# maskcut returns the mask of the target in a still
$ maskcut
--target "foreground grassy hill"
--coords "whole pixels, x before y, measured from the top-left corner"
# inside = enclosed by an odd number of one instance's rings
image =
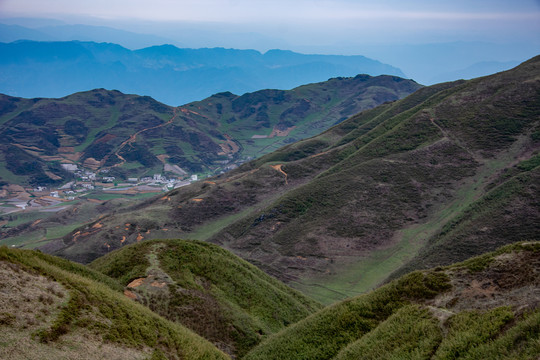
[[[307,85],[289,91],[267,90],[237,96],[230,93],[217,94],[203,101],[175,108],[162,104],[147,96],[127,95],[120,92],[100,89],[75,94],[59,99],[25,99],[0,95],[0,160],[0,182],[5,183],[40,185],[59,184],[70,178],[70,174],[61,168],[61,163],[70,163],[94,170],[107,170],[109,175],[121,178],[151,176],[156,173],[168,173],[175,176],[191,173],[212,173],[248,158],[258,157],[288,143],[315,135],[358,111],[374,107],[386,101],[398,100],[421,87],[413,81],[389,76],[372,77],[364,75],[353,78],[337,78],[321,83]]]
[[[270,334],[274,333],[320,309],[320,305],[272,278],[254,266],[215,245],[194,241],[172,240],[154,240],[138,243],[121,249],[96,260],[90,264],[91,268],[115,279],[126,288],[125,294],[148,307],[156,313],[170,320],[186,326],[213,343],[223,351],[235,356],[241,356]]]
[[[540,284],[540,242],[529,242],[507,246],[496,251],[452,266],[408,274],[372,292],[334,304],[272,336],[247,354],[243,359],[295,359],[337,359],[532,359],[540,356],[540,295],[538,291]]]
[[[10,249],[0,246],[0,271],[2,278],[0,297],[0,327],[2,335],[0,345],[0,357],[4,359],[42,359],[46,358],[95,359],[113,358],[118,359],[226,359],[230,358],[210,343],[183,326],[169,321],[121,294],[123,287],[114,280],[78,264],[32,251]]]
[[[364,292],[385,281],[391,273],[397,272],[394,277],[406,271],[459,261],[515,241],[538,238],[540,222],[538,176],[538,152],[540,148],[540,58],[536,57],[509,71],[478,79],[441,84],[420,89],[408,97],[361,113],[314,137],[281,148],[226,174],[173,191],[162,197],[151,199],[82,227],[55,243],[56,254],[86,263],[114,248],[143,239],[170,237],[187,237],[216,242],[318,300],[328,303]]]
[[[178,323],[185,322],[201,331],[219,346],[244,359],[392,359],[401,358],[429,359],[534,359],[540,354],[540,242],[520,242],[454,265],[409,273],[371,292],[336,303],[304,317],[319,306],[224,250],[206,243],[176,240],[158,240],[127,247],[94,262],[91,266],[113,276],[113,278],[82,265],[34,251],[0,248],[0,271],[3,281],[0,290],[0,357],[9,359],[75,358],[96,359],[231,359],[213,345]],[[236,331],[236,345],[245,345],[241,354],[226,338]],[[268,329],[281,331],[269,336],[262,334]],[[158,314],[175,319],[171,322]]]

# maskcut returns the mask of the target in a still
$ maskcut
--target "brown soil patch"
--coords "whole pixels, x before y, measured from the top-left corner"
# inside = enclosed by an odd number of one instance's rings
[[[233,140],[229,135],[225,134],[224,137],[226,138],[226,142],[218,144],[222,148],[222,152],[219,152],[218,155],[224,155],[233,154],[237,153],[240,149],[240,148],[237,143],[233,141]]]
[[[88,198],[87,197],[87,201],[92,202],[90,203],[102,204],[104,201],[96,199]]]
[[[279,128],[274,127],[274,128],[269,136],[271,138],[278,136],[276,137],[283,137],[288,136],[291,131],[297,127],[295,126],[282,130],[277,129]]]
[[[140,192],[134,189],[119,190],[103,189],[104,194],[105,193],[112,194],[121,194],[130,195],[134,195],[139,193]]]
[[[59,147],[58,150],[59,153],[73,153],[75,152],[75,148],[73,147]]]
[[[143,284],[145,278],[139,278],[134,280],[127,285],[128,288],[135,288]]]
[[[153,287],[162,288],[164,287],[168,284],[165,282],[161,282],[155,281],[153,282],[149,285]]]
[[[102,224],[98,222],[98,223],[95,224],[91,227],[94,228],[98,229],[103,227],[103,224]]]
[[[201,202],[204,200],[201,198],[193,198],[195,199],[191,199],[191,201],[196,202]]]
[[[64,158],[69,160],[73,162],[79,161],[79,160],[82,155],[80,152],[76,152],[72,153],[63,153],[62,155]]]
[[[452,289],[434,299],[430,304],[440,308],[459,311],[476,309],[480,310],[502,306],[510,306],[522,310],[526,309],[531,310],[540,307],[540,260],[540,253],[532,251],[521,251],[517,253],[508,253],[497,256],[486,269],[474,273],[465,268],[454,268],[447,271],[451,278]]]
[[[156,157],[164,164],[166,163],[166,159],[170,157],[170,156],[166,154],[161,154],[163,155],[157,155]]]
[[[124,290],[124,292],[123,292],[125,296],[133,300],[136,300],[137,298],[136,294],[129,290]]]
[[[94,142],[97,143],[104,143],[114,139],[118,136],[115,135],[110,133],[105,135],[99,139]]]
[[[271,165],[272,168],[277,171],[281,173],[285,176],[285,183],[288,184],[288,176],[286,172],[284,170],[283,172],[282,166],[284,165],[280,164],[276,164],[278,165]]]
[[[93,170],[97,170],[100,166],[100,162],[93,158],[88,158],[84,161],[83,166],[86,167],[87,167]]]
[[[138,235],[136,239],[137,242],[139,242],[143,240],[144,238],[139,232]]]

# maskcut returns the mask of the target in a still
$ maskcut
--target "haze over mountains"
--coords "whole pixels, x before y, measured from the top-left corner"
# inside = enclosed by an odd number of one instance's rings
[[[43,42],[19,41],[7,44],[0,44],[0,51],[3,55],[0,61],[0,92],[17,97],[62,97],[75,92],[100,88],[115,89],[123,92],[150,96],[169,105],[175,106],[202,99],[219,92],[229,91],[238,95],[262,89],[288,89],[304,84],[323,81],[335,76],[354,76],[360,74],[378,75],[382,74],[404,76],[400,69],[360,56],[303,55],[289,51],[273,50],[263,54],[254,50],[241,50],[217,48],[207,49],[180,49],[171,45],[156,46],[132,51],[115,44],[73,41],[67,42]]]
[[[92,211],[77,205],[49,217],[26,222],[8,231],[15,245],[30,232],[44,230],[44,234],[40,250],[81,262],[92,262],[87,266],[36,251],[0,247],[0,329],[3,335],[0,356],[12,359],[72,357],[134,359],[365,359],[536,358],[540,352],[539,274],[540,186],[540,57],[536,57],[511,70],[486,77],[425,87],[395,76],[337,78],[287,91],[263,90],[238,96],[227,91],[174,109],[151,98],[102,89],[73,94],[61,99],[24,99],[1,95],[2,138],[12,142],[1,146],[10,176],[42,166],[41,176],[52,178],[59,155],[73,161],[101,158],[104,166],[129,164],[129,170],[153,167],[149,159],[167,159],[215,150],[248,151],[255,139],[267,141],[298,129],[305,135],[336,124],[318,135],[282,147],[229,172],[135,203],[101,202]],[[46,231],[54,222],[65,226],[57,234],[83,222],[63,238]],[[189,241],[169,238],[190,238],[208,241]],[[179,146],[179,138],[191,147]]]
[[[290,43],[287,38],[271,37],[253,32],[243,32],[221,24],[195,24],[189,23],[167,24],[152,23],[135,25],[127,23],[114,24],[104,21],[94,24],[86,19],[88,24],[69,22],[47,19],[3,18],[0,22],[0,42],[10,42],[23,39],[41,41],[69,41],[73,40],[115,43],[132,50],[140,49],[154,45],[171,44],[181,48],[222,47],[241,49],[255,49],[263,53],[270,49],[293,49],[297,52],[307,54],[339,54],[362,55],[391,65],[400,69],[406,78],[411,78],[424,85],[460,79],[467,79],[487,75],[510,68],[540,52],[540,44],[524,40],[503,40],[496,42],[485,40],[464,40],[424,41],[424,43],[401,41],[375,43],[367,38],[357,44],[349,44],[343,39],[332,45],[317,45],[309,46]],[[353,76],[357,74],[337,74],[308,81],[322,81],[335,76]],[[214,91],[189,101],[202,99],[218,91]],[[170,103],[161,99],[169,105],[180,105],[180,103]],[[21,95],[17,96],[33,97],[38,95]],[[290,87],[272,86],[281,89]],[[261,88],[254,88],[246,91],[253,91]],[[233,91],[233,89],[225,89],[220,91]],[[70,92],[90,89],[78,89]],[[304,84],[298,82],[294,86]]]

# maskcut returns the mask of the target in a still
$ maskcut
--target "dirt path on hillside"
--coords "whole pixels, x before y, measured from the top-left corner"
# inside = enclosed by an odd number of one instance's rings
[[[278,164],[276,165],[271,165],[271,167],[277,171],[282,173],[285,177],[285,183],[288,184],[288,175],[282,168],[283,164]]]
[[[468,148],[463,145],[457,138],[453,137],[450,136],[447,131],[440,126],[440,125],[436,123],[433,117],[430,117],[429,121],[430,120],[431,124],[438,128],[446,139],[452,140],[456,145],[460,147],[468,153],[473,159],[479,163],[483,163],[483,160],[476,154]]]
[[[127,160],[119,154],[124,147],[129,144],[130,145],[136,141],[138,135],[144,132],[165,126],[171,124],[177,116],[177,108],[173,108],[173,116],[170,120],[165,123],[161,124],[151,127],[143,129],[131,135],[128,139],[121,143],[117,150],[116,150],[114,154],[117,158],[121,160],[121,162],[110,167],[118,167],[123,165]],[[106,163],[110,155],[105,157],[105,158],[101,160],[101,166]]]

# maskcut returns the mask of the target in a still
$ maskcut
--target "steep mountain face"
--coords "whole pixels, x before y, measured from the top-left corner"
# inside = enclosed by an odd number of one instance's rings
[[[387,285],[367,294],[334,304],[291,326],[264,342],[249,353],[243,359],[391,359],[404,358],[427,359],[534,359],[540,354],[539,341],[540,315],[538,290],[540,270],[540,243],[532,242],[508,246],[497,251],[450,267],[411,273]]]
[[[219,244],[320,300],[329,302],[368,290],[405,265],[410,269],[462,260],[517,240],[537,238],[539,233],[538,152],[540,145],[540,58],[537,57],[507,72],[473,80],[441,84],[421,89],[402,100],[385,104],[344,121],[320,135],[285,147],[226,174],[182,188],[103,218],[80,229],[55,244],[56,254],[80,261],[89,261],[111,249],[143,239],[176,236],[206,239]]]
[[[213,343],[224,352],[237,357],[242,356],[268,335],[274,333],[320,309],[320,305],[281,283],[250,264],[217,246],[201,242],[177,240],[160,240],[144,242],[120,249],[91,263],[90,267],[116,279],[127,289],[123,292],[165,318],[186,326]]]
[[[69,163],[97,171],[106,169],[119,178],[136,177],[161,173],[176,165],[186,173],[214,172],[249,158],[258,157],[284,144],[315,135],[358,111],[401,98],[421,87],[413,81],[387,76],[372,77],[363,75],[352,78],[341,78],[304,86],[289,91],[269,90],[238,96],[229,93],[217,94],[205,100],[176,108],[169,107],[150,98],[99,89],[75,94],[59,99],[23,99],[0,95],[0,149],[2,160],[0,174],[5,182],[20,184],[45,185],[65,182],[70,176],[59,163]]]
[[[217,48],[209,49],[181,49],[171,45],[155,46],[132,51],[115,44],[75,41],[53,42],[18,41],[11,43],[0,43],[0,52],[4,55],[0,61],[0,92],[19,97],[59,97],[76,92],[97,88],[117,89],[123,92],[147,95],[165,103],[176,106],[207,97],[218,92],[229,91],[240,94],[268,88],[290,89],[303,84],[324,81],[329,78],[339,76],[354,76],[358,74],[405,76],[399,69],[362,56],[304,55],[288,51],[274,50],[262,54],[254,50],[241,50]]]
[[[115,358],[121,359],[231,359],[209,342],[181,325],[166,320],[143,306],[136,303],[122,294],[122,287],[114,280],[80,265],[36,252],[11,249],[0,247],[0,271],[3,280],[0,286],[0,328],[2,332],[2,341],[0,345],[0,358],[7,359],[78,358],[93,359]]]

